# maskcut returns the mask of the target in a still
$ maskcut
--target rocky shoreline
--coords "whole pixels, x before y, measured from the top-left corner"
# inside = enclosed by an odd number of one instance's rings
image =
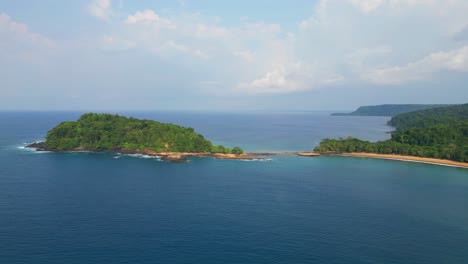
[[[237,155],[237,154],[214,153],[208,152],[158,152],[150,150],[137,150],[117,148],[105,150],[95,149],[88,149],[78,148],[69,150],[65,150],[51,149],[46,147],[43,142],[36,142],[25,146],[27,148],[33,148],[37,151],[64,152],[84,151],[97,152],[114,152],[120,154],[139,154],[151,156],[170,156],[176,155],[198,157],[213,157],[219,159],[232,159],[236,160],[241,159],[254,159],[260,156],[285,155],[294,155],[308,157],[317,157],[323,155],[340,154],[336,152],[310,152],[288,151],[274,151],[252,152],[246,152],[246,153]]]
[[[156,156],[161,157],[161,160],[172,162],[184,162],[188,161],[187,157],[195,157],[204,158],[208,157],[225,160],[261,160],[263,156],[280,155],[295,155],[305,157],[317,157],[321,155],[320,153],[316,152],[267,152],[253,152],[236,155],[236,154],[215,153],[205,152],[198,152],[194,153],[190,152],[158,152],[151,150],[137,150],[116,148],[104,150],[96,149],[84,149],[80,148],[68,150],[48,149],[43,142],[36,142],[25,146],[27,148],[32,148],[38,151],[61,152],[74,152],[79,151],[102,152],[110,152],[118,154],[138,154],[150,156]]]
[[[230,160],[261,160],[263,156],[282,155],[294,155],[302,157],[336,156],[353,157],[359,157],[385,159],[404,161],[408,161],[457,167],[464,168],[468,168],[468,163],[458,162],[447,160],[409,156],[405,156],[390,154],[362,153],[346,153],[330,151],[328,152],[295,152],[291,151],[267,152],[250,152],[238,155],[234,154],[215,153],[205,152],[196,153],[186,152],[157,152],[150,150],[145,150],[115,149],[104,150],[90,149],[84,149],[62,150],[50,149],[45,146],[43,142],[37,142],[24,146],[27,148],[32,148],[38,151],[59,152],[77,152],[81,151],[100,152],[110,152],[118,154],[137,154],[157,157],[161,157],[161,160],[171,162],[184,162],[188,161],[187,157],[195,157],[204,158],[209,157],[217,159]]]
[[[214,153],[206,152],[158,152],[151,150],[137,150],[117,148],[103,150],[99,149],[88,149],[78,148],[69,150],[65,150],[51,149],[45,146],[44,142],[35,142],[24,147],[31,148],[37,151],[59,152],[77,152],[81,151],[100,152],[109,152],[119,154],[138,154],[156,157],[161,157],[161,160],[171,162],[184,162],[188,161],[187,157],[196,157],[203,158],[210,157],[218,159],[231,160],[252,160],[259,159],[258,157],[253,155],[247,154],[242,154],[238,155],[234,154]]]

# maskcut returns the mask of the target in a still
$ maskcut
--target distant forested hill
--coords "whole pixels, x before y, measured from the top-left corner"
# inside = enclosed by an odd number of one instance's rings
[[[394,117],[387,123],[400,129],[415,128],[415,127],[422,128],[426,128],[431,127],[435,125],[456,125],[463,122],[468,122],[468,104],[461,105],[449,106],[435,108],[412,112],[401,114]]]
[[[391,139],[384,141],[373,142],[365,141],[350,137],[346,139],[324,139],[315,149],[315,151],[324,152],[330,151],[339,152],[362,152],[384,154],[395,154],[434,158],[445,159],[464,162],[468,162],[468,104],[447,106],[417,111],[409,113],[397,115],[390,120],[389,124],[396,126],[397,130],[392,135]]]
[[[384,104],[386,105],[367,106],[363,106],[359,107],[356,111],[349,113],[334,113],[331,115],[338,116],[395,116],[399,114],[415,111],[434,108],[443,106],[447,105],[437,105],[415,104]]]

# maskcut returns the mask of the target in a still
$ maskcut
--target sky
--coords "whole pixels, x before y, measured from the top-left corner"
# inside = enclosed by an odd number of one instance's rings
[[[0,0],[0,110],[12,111],[21,110],[59,111],[124,110],[283,111],[350,110],[362,105],[372,105],[394,103],[436,103],[445,104],[468,103],[468,0],[242,0],[230,1],[208,0],[66,0]]]

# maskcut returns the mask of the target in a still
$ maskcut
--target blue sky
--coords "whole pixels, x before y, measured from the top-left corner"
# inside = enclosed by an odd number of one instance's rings
[[[180,110],[246,111],[255,110],[325,110],[353,109],[358,106],[388,103],[467,103],[468,97],[468,0],[391,0],[241,1],[165,0],[161,1],[99,0],[18,0],[12,1],[0,0],[0,110]]]

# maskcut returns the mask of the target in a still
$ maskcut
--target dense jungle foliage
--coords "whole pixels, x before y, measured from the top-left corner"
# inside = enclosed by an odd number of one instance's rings
[[[464,122],[468,122],[468,104],[463,104],[461,105],[447,106],[417,111],[401,114],[391,118],[391,119],[388,123],[393,126],[399,129],[420,128],[428,128],[437,125],[458,125]]]
[[[350,137],[346,139],[325,139],[315,149],[315,151],[326,152],[330,151],[337,152],[363,152],[385,154],[395,154],[444,159],[464,162],[468,162],[468,104],[448,106],[411,112],[395,116],[389,122],[389,124],[396,126],[397,130],[392,135],[391,139],[384,141],[373,142],[365,141]]]
[[[61,123],[48,132],[46,139],[45,146],[50,149],[59,150],[74,150],[78,149],[89,150],[116,150],[123,149],[144,151],[142,150],[150,150],[158,152],[199,152],[230,153],[239,154],[243,153],[242,149],[237,147],[232,150],[219,145],[215,146],[201,135],[195,132],[193,128],[184,127],[172,124],[158,122],[151,120],[141,120],[117,115],[89,113],[83,115],[76,121],[69,121]]]

